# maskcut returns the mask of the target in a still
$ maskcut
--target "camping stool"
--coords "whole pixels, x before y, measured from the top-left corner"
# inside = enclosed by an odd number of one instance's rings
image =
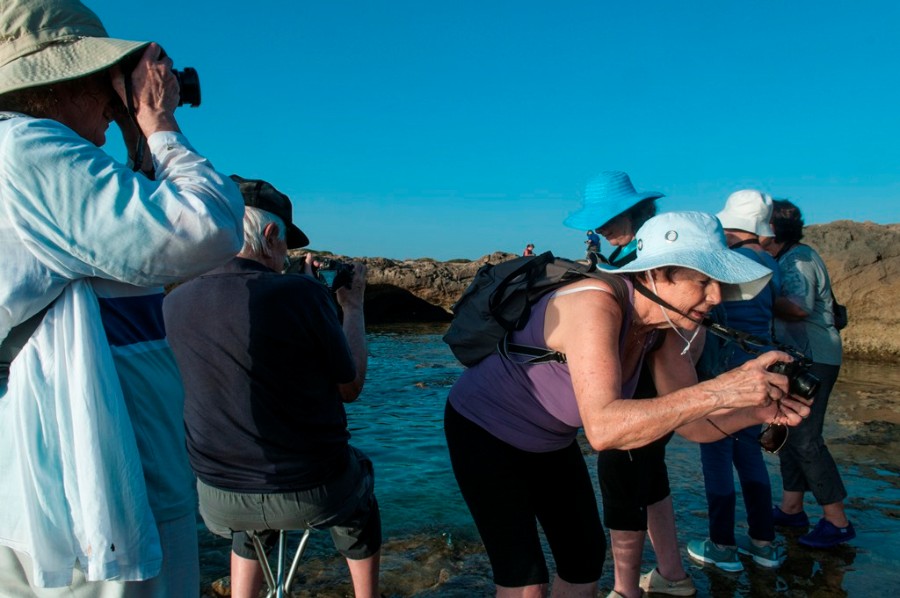
[[[247,531],[251,538],[268,587],[266,598],[282,598],[288,594],[300,560],[307,546],[310,535],[310,529],[306,528],[304,531],[292,561],[290,569],[285,578],[284,571],[285,560],[287,556],[287,533],[292,530],[278,530],[277,561],[277,578],[274,576],[261,540],[254,531]]]

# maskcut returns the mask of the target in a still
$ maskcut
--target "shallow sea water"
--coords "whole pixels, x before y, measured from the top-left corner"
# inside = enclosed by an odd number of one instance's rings
[[[433,596],[465,597],[494,595],[489,566],[451,472],[442,429],[443,408],[448,390],[462,370],[440,338],[445,326],[405,325],[369,330],[369,372],[362,396],[347,408],[353,444],[368,453],[376,467],[376,489],[382,512],[385,541],[382,564],[382,592],[386,597]],[[701,596],[731,597],[748,596],[830,597],[883,595],[900,588],[900,370],[897,365],[851,362],[845,364],[830,403],[825,435],[850,493],[846,506],[859,536],[850,544],[831,551],[811,550],[796,544],[797,534],[779,534],[788,549],[788,561],[776,571],[761,569],[748,560],[742,573],[730,574],[694,565],[682,548],[688,539],[706,537],[706,511],[698,446],[676,436],[668,447],[668,463],[684,562]],[[352,596],[346,565],[333,548],[328,533],[315,533],[301,564],[292,596]],[[228,574],[229,542],[208,533],[200,520],[201,579],[203,595],[214,596],[213,582]],[[598,596],[605,596],[613,586],[612,565],[608,554]],[[780,487],[777,457],[766,456],[777,501]],[[738,500],[738,535],[745,531],[743,508]],[[815,522],[820,511],[808,497],[806,509]],[[649,570],[654,562],[648,541],[643,570]],[[590,472],[595,476],[594,456],[586,454]]]

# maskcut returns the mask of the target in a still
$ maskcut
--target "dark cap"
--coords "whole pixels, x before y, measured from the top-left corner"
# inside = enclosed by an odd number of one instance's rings
[[[299,228],[292,223],[292,205],[289,198],[268,182],[257,179],[245,179],[237,175],[231,175],[230,178],[238,185],[244,200],[245,205],[266,211],[279,217],[284,223],[286,227],[286,243],[288,248],[300,248],[309,244],[309,239]]]

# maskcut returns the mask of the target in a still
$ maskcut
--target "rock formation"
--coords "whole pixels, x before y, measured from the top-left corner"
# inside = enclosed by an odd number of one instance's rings
[[[900,297],[900,224],[881,225],[869,222],[862,223],[844,220],[821,225],[806,226],[804,241],[817,250],[824,259],[832,280],[834,292],[839,301],[848,307],[849,324],[841,333],[846,353],[855,357],[900,360],[900,315],[893,310],[893,302]]]
[[[894,300],[900,296],[900,224],[882,225],[869,222],[837,221],[830,224],[806,226],[804,241],[819,251],[827,265],[837,299],[848,307],[850,323],[842,333],[845,351],[849,356],[900,361],[900,316],[891,309]],[[517,256],[498,251],[474,261],[460,260],[442,262],[426,259],[400,261],[383,258],[362,258],[369,270],[366,303],[366,315],[368,323],[442,321],[449,321],[451,305],[458,299],[480,267],[486,263],[498,263]]]

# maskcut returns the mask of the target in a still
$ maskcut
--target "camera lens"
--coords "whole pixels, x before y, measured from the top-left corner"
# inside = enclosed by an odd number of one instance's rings
[[[816,396],[820,385],[820,380],[814,375],[807,371],[798,371],[795,376],[790,376],[790,390],[792,394],[800,396],[804,398],[810,399]]]
[[[199,76],[195,68],[187,67],[181,71],[173,69],[173,72],[178,82],[180,90],[180,97],[178,105],[181,106],[186,104],[195,107],[199,106],[201,102],[201,96]]]

